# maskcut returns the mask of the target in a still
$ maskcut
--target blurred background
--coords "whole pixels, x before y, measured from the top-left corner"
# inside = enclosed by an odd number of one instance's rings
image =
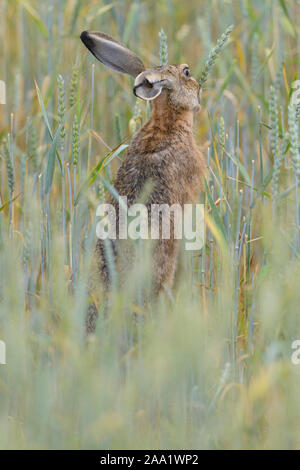
[[[299,406],[300,368],[291,361],[293,341],[300,339],[299,314],[300,295],[299,244],[299,103],[293,100],[293,84],[299,77],[299,0],[195,0],[117,1],[70,0],[0,0],[0,79],[6,83],[6,104],[0,104],[0,339],[6,343],[7,365],[0,365],[0,448],[187,449],[249,449],[300,448]],[[229,41],[203,88],[201,112],[195,116],[195,137],[207,163],[207,176],[198,200],[205,205],[206,244],[199,252],[182,252],[175,288],[155,304],[143,305],[138,295],[151,276],[150,261],[144,253],[128,278],[126,291],[117,287],[111,296],[108,315],[104,315],[104,295],[100,285],[93,294],[100,316],[95,334],[87,342],[84,336],[84,316],[89,299],[87,289],[95,241],[95,209],[110,191],[131,137],[149,116],[149,106],[134,97],[132,78],[109,71],[88,52],[78,37],[84,29],[106,32],[127,45],[150,66],[162,63],[188,63],[194,77],[199,78],[207,59],[220,36],[231,23],[235,26]]]

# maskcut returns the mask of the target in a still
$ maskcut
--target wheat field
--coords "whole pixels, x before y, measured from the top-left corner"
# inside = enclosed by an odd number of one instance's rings
[[[300,340],[299,185],[300,171],[299,136],[300,107],[294,99],[293,84],[299,76],[300,26],[300,2],[295,0],[135,0],[0,0],[0,80],[6,84],[6,104],[0,104],[0,341],[6,348],[6,364],[0,364],[0,449],[300,449],[300,365],[292,359],[294,342]],[[142,283],[151,275],[149,258],[142,256],[129,278],[126,289],[116,289],[110,299],[108,315],[104,314],[104,294],[100,287],[96,300],[100,314],[95,334],[86,341],[83,324],[89,297],[87,288],[95,241],[96,206],[108,195],[133,133],[146,121],[150,108],[132,94],[133,79],[109,71],[86,50],[78,37],[84,29],[103,31],[121,40],[150,66],[161,62],[188,63],[194,76],[199,78],[210,52],[228,25],[234,26],[231,37],[204,84],[201,110],[195,117],[195,137],[207,163],[206,182],[199,194],[199,202],[205,205],[206,239],[202,250],[181,253],[180,266],[173,290],[147,306],[135,301]]]

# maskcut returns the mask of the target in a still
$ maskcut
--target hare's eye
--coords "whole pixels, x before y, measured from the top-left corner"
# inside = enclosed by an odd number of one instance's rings
[[[190,70],[187,68],[186,67],[183,71],[184,75],[187,77],[191,76],[190,75]]]

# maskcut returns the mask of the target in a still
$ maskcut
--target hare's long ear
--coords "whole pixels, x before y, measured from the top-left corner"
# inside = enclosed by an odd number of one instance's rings
[[[128,74],[135,77],[143,71],[145,70],[144,65],[137,55],[132,52],[119,42],[110,36],[101,32],[87,31],[83,31],[80,37],[84,44],[97,59],[105,65],[115,71]]]

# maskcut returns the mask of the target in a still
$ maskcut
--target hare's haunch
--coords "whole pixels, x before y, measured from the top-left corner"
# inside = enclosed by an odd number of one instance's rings
[[[193,119],[194,111],[200,109],[199,84],[190,74],[187,64],[162,66],[146,69],[140,59],[116,40],[103,33],[86,31],[81,34],[82,41],[98,60],[115,71],[132,75],[135,79],[133,91],[136,96],[145,100],[151,100],[151,114],[149,119],[133,138],[123,162],[118,171],[114,185],[119,195],[127,197],[127,205],[130,206],[136,202],[146,184],[151,180],[152,188],[147,200],[147,206],[150,216],[150,208],[152,204],[184,205],[195,201],[200,189],[204,166],[203,156],[198,149],[193,136]],[[154,292],[158,293],[165,285],[171,286],[174,275],[178,248],[178,244],[171,232],[170,239],[159,239],[156,244],[153,259]],[[96,249],[98,269],[108,288],[110,281],[110,276],[106,261],[104,243],[98,239]],[[90,306],[87,330],[94,330],[96,310]],[[109,196],[109,203],[115,206],[118,219],[118,200]],[[113,256],[117,257],[117,243],[112,243]]]

